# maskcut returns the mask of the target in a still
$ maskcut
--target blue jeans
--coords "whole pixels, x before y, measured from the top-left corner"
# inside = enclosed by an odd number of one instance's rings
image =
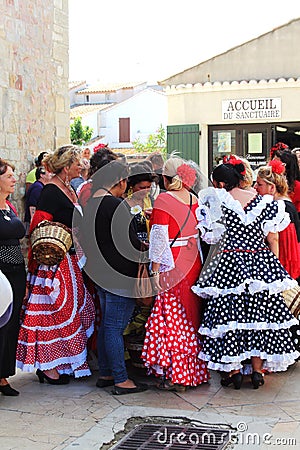
[[[133,313],[135,305],[135,299],[119,295],[114,294],[97,286],[98,294],[100,299],[101,311],[101,321],[98,332],[97,343],[99,371],[100,377],[109,376],[113,376],[115,384],[121,383],[127,380],[128,377],[124,357],[124,346],[123,333]]]

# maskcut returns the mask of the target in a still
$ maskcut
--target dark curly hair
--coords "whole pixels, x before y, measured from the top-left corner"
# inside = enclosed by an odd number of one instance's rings
[[[117,159],[118,159],[118,157],[111,149],[107,147],[103,147],[94,153],[90,159],[90,166],[89,173],[88,177],[90,178],[101,166],[103,160],[113,161]]]

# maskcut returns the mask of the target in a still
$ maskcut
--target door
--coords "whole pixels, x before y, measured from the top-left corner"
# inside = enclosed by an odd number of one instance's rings
[[[248,159],[251,165],[254,170],[261,165],[266,164],[270,147],[271,148],[273,128],[270,124],[246,124],[240,125],[235,124],[231,125],[215,125],[209,126],[208,142],[209,158],[209,172],[223,160],[223,156],[234,154]]]

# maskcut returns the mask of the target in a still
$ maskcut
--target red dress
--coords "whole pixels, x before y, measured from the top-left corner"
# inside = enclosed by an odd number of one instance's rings
[[[201,299],[191,291],[191,287],[198,279],[201,268],[201,262],[198,249],[195,210],[198,204],[194,204],[188,220],[175,244],[170,248],[174,259],[175,267],[171,270],[161,273],[159,281],[164,290],[157,295],[151,314],[146,325],[146,335],[142,354],[142,358],[149,372],[159,376],[163,375],[174,383],[185,385],[195,386],[208,381],[208,373],[205,362],[197,357],[201,349],[199,337],[197,331],[200,325],[201,317]],[[170,243],[176,235],[186,218],[189,206],[183,203],[167,193],[161,193],[155,202],[150,224],[151,228],[156,225],[168,226],[168,232]],[[150,233],[150,247],[152,234]]]
[[[291,201],[285,200],[286,210],[290,217],[291,221],[287,228],[279,232],[279,259],[281,263],[286,270],[292,278],[297,279],[300,275],[300,221],[296,209],[294,205]]]
[[[37,368],[43,371],[56,368],[60,374],[72,374],[76,377],[86,376],[91,374],[87,361],[87,342],[94,329],[94,318],[95,314],[93,300],[84,283],[77,256],[74,251],[69,251],[60,264],[51,266],[38,265],[29,253],[28,276],[27,280],[29,292],[28,300],[24,302],[22,322],[20,328],[17,352],[17,367],[24,371],[32,371]],[[43,188],[37,210],[31,224],[31,231],[42,220],[51,220],[63,223],[71,229],[74,205],[62,192],[57,186],[49,183]]]
[[[300,181],[296,180],[295,179],[294,185],[294,189],[292,193],[290,193],[290,197],[295,206],[300,218]]]

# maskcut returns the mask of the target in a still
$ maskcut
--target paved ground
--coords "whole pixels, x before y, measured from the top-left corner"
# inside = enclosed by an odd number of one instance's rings
[[[35,374],[18,372],[10,381],[14,387],[20,390],[20,396],[15,398],[5,397],[0,394],[0,450],[30,450],[84,450],[104,448],[104,444],[113,441],[116,433],[124,429],[129,418],[165,417],[169,418],[184,417],[196,423],[223,425],[238,429],[239,443],[232,446],[236,449],[300,448],[300,363],[293,365],[286,373],[270,374],[265,377],[266,385],[258,390],[253,390],[247,377],[241,390],[220,387],[218,374],[213,373],[210,383],[183,393],[163,392],[156,390],[153,377],[147,380],[151,385],[151,389],[144,393],[121,396],[113,396],[110,388],[100,389],[95,386],[97,372],[87,379],[73,380],[66,386],[54,386],[39,383]],[[145,381],[140,371],[138,379]]]

